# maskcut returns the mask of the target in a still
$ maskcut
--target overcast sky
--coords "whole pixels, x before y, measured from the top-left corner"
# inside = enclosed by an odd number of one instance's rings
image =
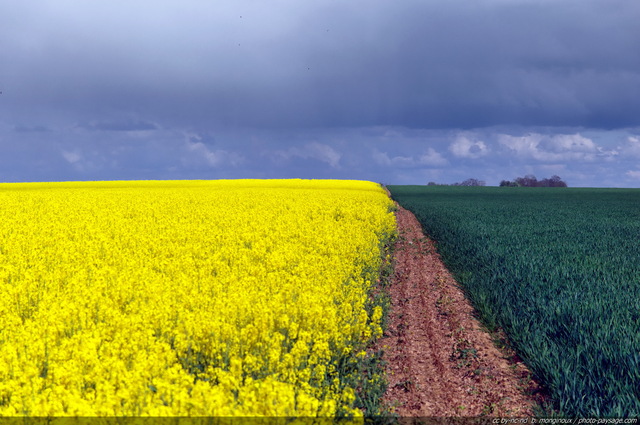
[[[640,187],[640,0],[222,0],[0,1],[0,181],[261,178],[340,178],[370,180],[388,184],[452,183],[475,177],[491,185],[530,173],[542,178],[557,174],[571,186]]]

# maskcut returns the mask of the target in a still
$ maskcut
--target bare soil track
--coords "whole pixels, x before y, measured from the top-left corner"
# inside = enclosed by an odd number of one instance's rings
[[[412,213],[398,206],[397,217],[399,237],[395,247],[395,274],[390,288],[391,306],[387,331],[377,345],[384,350],[389,384],[384,400],[400,417],[509,416],[533,416],[532,406],[543,397],[536,382],[531,379],[531,374],[513,352],[497,348],[493,341],[496,337],[488,334],[475,318],[473,309],[437,254],[434,243],[423,235],[420,224]]]

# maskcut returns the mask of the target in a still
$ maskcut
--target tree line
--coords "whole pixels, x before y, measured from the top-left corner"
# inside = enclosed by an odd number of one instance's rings
[[[550,178],[546,178],[539,180],[533,175],[529,174],[522,177],[516,177],[513,181],[503,180],[500,183],[499,187],[568,187],[566,182],[564,182],[559,176],[554,175]],[[486,185],[485,181],[473,178],[469,178],[461,182],[450,184],[441,184],[429,181],[428,186],[484,186]]]
[[[514,181],[503,180],[499,183],[501,187],[567,187],[567,183],[562,180],[558,175],[554,175],[550,178],[546,178],[539,180],[533,175],[530,174],[523,177],[519,177],[513,180]]]
[[[433,182],[430,182],[426,185],[431,186],[484,186],[486,185],[485,181],[479,180],[474,178],[470,178],[462,182],[458,182],[451,184],[441,184]]]

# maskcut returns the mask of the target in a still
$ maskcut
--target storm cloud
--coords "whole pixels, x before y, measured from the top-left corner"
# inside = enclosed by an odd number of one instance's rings
[[[559,174],[575,185],[637,185],[640,180],[637,151],[640,122],[640,25],[640,3],[630,0],[518,0],[363,2],[277,0],[272,2],[238,1],[122,1],[91,3],[67,0],[18,2],[4,5],[0,23],[0,181],[145,178],[228,178],[251,177],[357,178],[394,183],[424,183],[426,179],[450,182],[476,176],[492,184],[530,172]]]

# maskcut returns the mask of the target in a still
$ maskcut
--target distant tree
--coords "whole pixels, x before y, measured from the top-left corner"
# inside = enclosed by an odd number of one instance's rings
[[[556,175],[555,175],[550,178],[546,178],[538,182],[537,185],[539,187],[567,187],[567,184],[563,181],[562,181],[560,177]]]
[[[550,185],[550,187],[567,187],[567,183],[562,180],[559,176],[555,175],[554,175],[549,179]]]
[[[500,183],[500,187],[516,187],[519,185],[514,181],[502,180]]]
[[[523,177],[519,177],[515,179],[515,181],[518,186],[525,187],[536,187],[538,182],[536,177],[532,174],[528,174]]]
[[[450,184],[432,182],[432,181],[427,183],[427,186],[485,186],[487,182],[473,178],[468,178],[470,179],[467,179],[462,182],[458,182]]]
[[[463,181],[463,182],[458,185],[462,186],[485,186],[485,182],[484,181],[473,178],[470,178]]]
[[[530,174],[523,177],[518,177],[513,181],[503,180],[499,183],[501,187],[515,187],[513,186],[522,187],[567,187],[567,185],[559,176],[555,175],[550,178],[546,178],[539,180],[533,175]]]

